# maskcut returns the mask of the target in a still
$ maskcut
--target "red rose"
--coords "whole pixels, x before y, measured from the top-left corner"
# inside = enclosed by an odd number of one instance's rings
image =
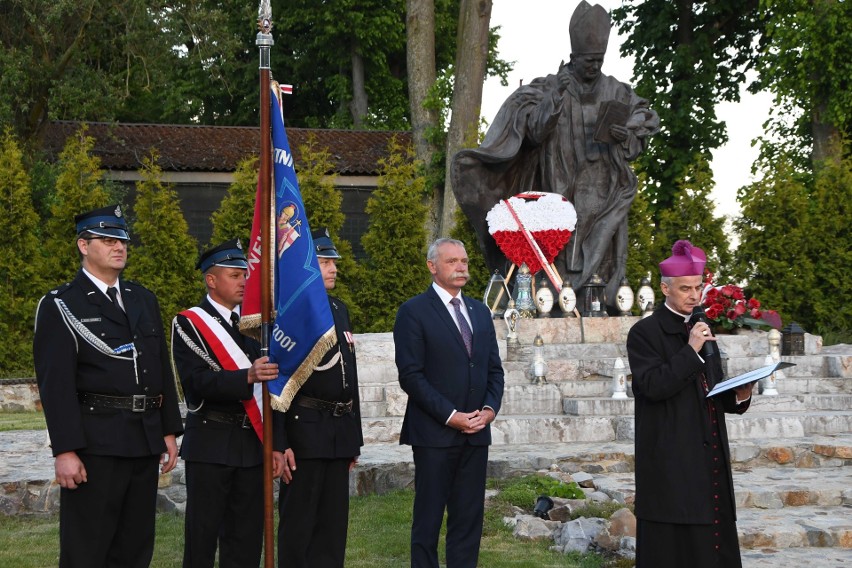
[[[736,313],[737,317],[742,316],[746,311],[746,307],[742,302],[738,302],[734,307],[734,312]]]
[[[743,292],[742,289],[736,286],[733,286],[734,289],[732,294],[731,295],[734,299],[738,301],[746,299]]]
[[[760,308],[760,303],[757,299],[753,298],[752,298],[748,300],[748,307],[751,309],[756,309]]]
[[[736,287],[732,285],[724,285],[721,290],[721,292],[724,296],[729,297],[734,297]]]
[[[749,313],[751,317],[755,319],[759,319],[761,318],[761,314],[760,310],[756,308],[752,308]]]
[[[715,320],[721,316],[722,310],[720,304],[714,304],[710,306],[704,311],[709,320]]]

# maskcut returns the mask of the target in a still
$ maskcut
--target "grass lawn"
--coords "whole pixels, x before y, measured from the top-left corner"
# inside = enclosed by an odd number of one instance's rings
[[[552,541],[526,542],[516,539],[502,521],[505,516],[514,517],[513,505],[531,509],[537,487],[525,485],[517,480],[493,480],[488,484],[501,492],[487,503],[479,566],[490,568],[516,567],[545,568],[565,567],[576,568],[611,568],[633,566],[632,562],[608,561],[597,555],[562,554],[547,550]],[[352,497],[346,562],[346,568],[399,568],[409,565],[409,541],[413,499],[413,491],[404,490],[382,495]],[[57,515],[7,516],[0,513],[0,565],[18,568],[42,568],[56,566],[58,562],[58,519]],[[152,568],[172,568],[181,565],[183,549],[183,516],[175,514],[160,514],[157,518],[157,535]],[[25,429],[45,429],[44,416],[42,412],[0,412],[0,432]],[[443,532],[439,547],[439,557],[444,561]]]
[[[18,412],[0,411],[0,432],[16,430],[42,430],[47,429],[43,412],[35,411],[24,411]]]
[[[380,496],[353,497],[351,504],[350,523],[346,563],[347,568],[399,568],[409,565],[409,536],[413,495],[412,491],[398,491]],[[550,542],[523,542],[512,537],[511,531],[502,524],[503,506],[499,504],[488,507],[480,556],[480,566],[491,568],[514,567],[548,568],[552,567],[599,568],[613,566],[597,555],[564,555],[547,550]],[[11,517],[0,515],[0,566],[13,566],[17,568],[42,568],[56,566],[58,562],[58,519],[57,515]],[[160,514],[157,518],[157,537],[152,568],[172,568],[180,565],[183,547],[183,516],[174,514]],[[443,536],[439,553],[443,561]]]

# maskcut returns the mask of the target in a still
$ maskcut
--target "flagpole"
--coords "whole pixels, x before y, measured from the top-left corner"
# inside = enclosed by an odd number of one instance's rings
[[[272,20],[270,0],[260,0],[258,15],[258,33],[256,37],[256,44],[259,49],[260,109],[260,148],[261,238],[262,253],[264,260],[260,264],[261,332],[261,355],[269,355],[269,337],[272,309],[272,274],[270,258],[274,258],[274,248],[269,245],[275,241],[271,237],[270,213],[272,206],[271,174],[272,166],[272,156],[270,106],[270,51],[274,42],[271,34]],[[273,568],[275,555],[274,538],[272,459],[273,436],[272,429],[272,413],[268,385],[264,383],[262,392],[263,434],[264,532],[264,568]]]

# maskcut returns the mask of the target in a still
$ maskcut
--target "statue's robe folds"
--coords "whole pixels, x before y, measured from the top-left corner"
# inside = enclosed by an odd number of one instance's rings
[[[528,85],[519,88],[503,103],[480,148],[460,151],[454,156],[451,172],[454,192],[459,204],[472,223],[489,268],[505,270],[507,261],[488,231],[486,216],[492,207],[501,200],[526,191],[543,191],[561,194],[573,204],[577,213],[577,227],[568,244],[554,262],[561,275],[568,278],[577,292],[597,272],[607,284],[606,293],[609,306],[614,304],[618,287],[625,274],[627,247],[627,215],[637,189],[637,178],[628,164],[646,148],[648,137],[659,130],[659,116],[629,86],[603,73],[591,84],[579,83],[566,65],[558,74],[536,79]],[[601,102],[615,100],[629,105],[628,136],[624,142],[611,144],[596,142],[594,136]]]

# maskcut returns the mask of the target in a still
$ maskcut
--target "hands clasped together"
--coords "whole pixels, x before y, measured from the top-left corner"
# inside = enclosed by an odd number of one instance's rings
[[[482,430],[495,419],[495,414],[493,410],[489,408],[485,408],[481,410],[476,410],[470,413],[456,412],[450,419],[448,423],[449,426],[458,430],[465,434],[473,434]]]

